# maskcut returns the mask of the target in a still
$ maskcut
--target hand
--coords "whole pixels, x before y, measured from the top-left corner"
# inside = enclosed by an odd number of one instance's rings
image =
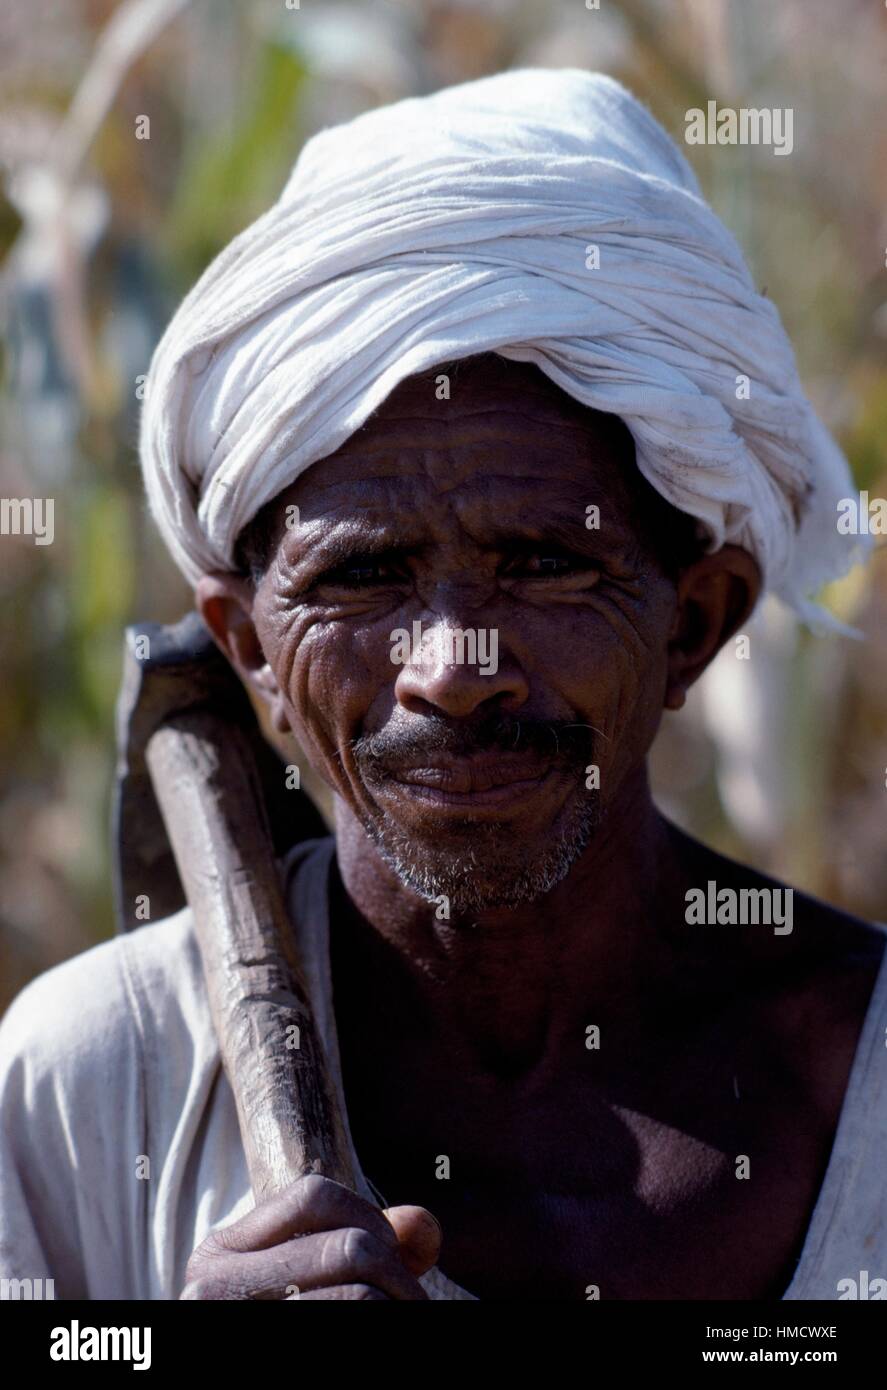
[[[355,1300],[420,1300],[428,1298],[417,1279],[437,1262],[441,1241],[440,1227],[433,1216],[421,1206],[398,1206],[384,1212],[343,1185],[311,1173],[260,1204],[239,1220],[213,1232],[193,1251],[186,1268],[186,1284],[179,1298],[187,1300],[312,1299]]]

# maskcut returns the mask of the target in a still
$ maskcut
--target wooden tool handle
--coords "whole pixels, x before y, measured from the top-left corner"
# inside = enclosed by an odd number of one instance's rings
[[[277,870],[259,781],[247,737],[237,724],[204,708],[171,716],[150,736],[145,756],[195,922],[213,1019],[226,1073],[232,1088],[254,1193],[258,1201],[312,1170],[354,1187],[354,1176],[343,1120],[314,1021]]]

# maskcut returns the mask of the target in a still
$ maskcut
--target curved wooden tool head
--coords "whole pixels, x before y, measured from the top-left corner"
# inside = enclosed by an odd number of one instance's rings
[[[151,735],[173,714],[208,706],[248,733],[263,790],[274,850],[279,857],[300,840],[328,834],[322,817],[306,794],[285,788],[284,764],[262,736],[247,694],[197,612],[191,612],[176,624],[140,623],[126,629],[122,682],[117,707],[117,762],[112,815],[113,872],[115,911],[118,931],[128,931],[145,923],[137,914],[137,899],[149,894],[152,920],[159,920],[184,907],[186,898],[144,757]]]

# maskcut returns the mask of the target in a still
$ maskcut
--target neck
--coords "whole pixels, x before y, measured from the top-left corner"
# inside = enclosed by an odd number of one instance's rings
[[[448,1048],[470,1049],[481,1065],[512,1071],[556,1066],[558,1058],[583,1048],[588,1024],[613,1025],[622,1033],[641,1017],[653,975],[662,967],[661,928],[675,912],[678,868],[670,830],[653,805],[644,768],[622,787],[590,844],[565,878],[540,900],[512,909],[497,908],[476,914],[471,924],[437,920],[434,907],[403,885],[383,861],[358,820],[342,802],[337,805],[337,854],[355,945],[366,950],[363,967],[372,971],[374,1007],[394,1010],[425,1036],[439,1036]]]

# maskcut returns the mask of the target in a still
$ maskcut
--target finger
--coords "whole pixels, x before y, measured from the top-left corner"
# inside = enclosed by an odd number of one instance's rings
[[[419,1283],[404,1267],[395,1241],[393,1246],[381,1242],[375,1234],[361,1227],[349,1227],[296,1238],[266,1250],[221,1254],[206,1261],[197,1276],[187,1287],[183,1296],[213,1300],[283,1300],[292,1296],[293,1285],[301,1292],[350,1284],[365,1284],[380,1288],[389,1298],[410,1301],[425,1300],[427,1296]]]
[[[395,1231],[400,1249],[401,1258],[408,1271],[418,1277],[433,1267],[439,1258],[442,1239],[441,1227],[432,1213],[423,1207],[407,1205],[385,1209],[384,1214]]]
[[[212,1232],[204,1243],[210,1255],[219,1251],[250,1252],[265,1250],[283,1243],[296,1236],[349,1227],[364,1227],[391,1249],[396,1249],[397,1239],[391,1226],[378,1207],[344,1185],[316,1174],[310,1174],[298,1180],[278,1194],[262,1202],[238,1221]]]

